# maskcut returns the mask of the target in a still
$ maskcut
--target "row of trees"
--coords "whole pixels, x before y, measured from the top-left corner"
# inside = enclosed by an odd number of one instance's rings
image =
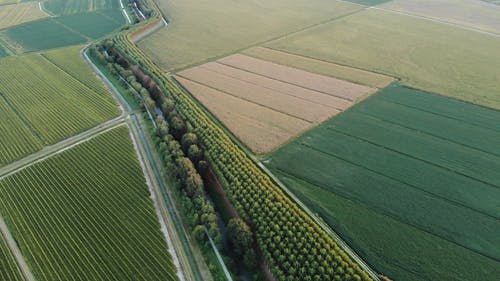
[[[205,155],[225,186],[225,192],[243,219],[254,233],[258,245],[275,278],[281,280],[372,280],[367,273],[346,254],[325,231],[318,226],[310,217],[296,206],[266,174],[255,165],[245,154],[224,132],[174,80],[163,75],[161,70],[133,44],[124,36],[115,37],[116,47],[129,58],[142,66],[154,79],[162,89],[166,97],[173,100],[176,113],[189,123],[192,132],[196,134],[199,139],[199,144],[205,151]]]

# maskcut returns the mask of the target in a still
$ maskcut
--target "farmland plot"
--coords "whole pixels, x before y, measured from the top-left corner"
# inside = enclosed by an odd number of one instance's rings
[[[57,15],[72,14],[99,10],[103,10],[115,8],[118,9],[119,7],[119,0],[48,0],[44,2],[44,8],[52,13]]]
[[[403,84],[416,88],[445,95],[489,107],[500,109],[500,98],[497,93],[500,86],[500,53],[498,49],[500,38],[495,37],[442,24],[394,13],[368,9],[321,26],[269,43],[270,47],[289,52],[361,68],[401,78]]]
[[[10,28],[1,32],[0,35],[14,48],[20,53],[25,52],[44,50],[66,46],[81,44],[87,41],[85,37],[72,31],[66,27],[56,22],[51,18],[29,23],[27,23]]]
[[[500,34],[500,6],[491,5],[479,0],[456,1],[452,0],[395,0],[380,6],[382,8],[403,12],[440,20],[468,27],[475,28],[485,31]]]
[[[184,68],[190,65],[199,63],[211,58],[222,56],[253,45],[338,17],[351,13],[360,9],[357,5],[327,0],[296,0],[292,2],[285,0],[263,1],[254,0],[244,1],[222,0],[168,0],[166,1],[157,1],[160,8],[170,22],[168,28],[160,30],[143,40],[139,45],[149,56],[161,66],[170,70]]]
[[[81,82],[88,87],[92,89],[97,93],[111,100],[112,98],[107,92],[102,82],[96,78],[96,75],[92,71],[90,67],[81,57],[80,52],[84,46],[73,46],[44,52],[42,55],[51,62],[56,65],[70,75]]]
[[[235,55],[226,58],[177,73],[177,79],[236,135],[243,142],[256,153],[264,153],[270,151],[306,129],[327,119],[351,106],[355,101],[372,92],[372,88],[355,84],[329,77],[323,76],[241,55]]]
[[[88,13],[83,13],[67,15],[62,16],[57,18],[56,21],[73,30],[89,38],[96,39],[110,33],[120,27],[125,21],[119,22],[115,21],[115,20],[104,15],[96,12],[86,12]]]
[[[379,271],[397,280],[476,280],[479,275],[484,280],[495,280],[500,272],[499,251],[500,209],[498,204],[500,175],[500,132],[499,128],[500,112],[431,94],[397,86],[391,86],[380,93],[353,107],[343,114],[327,122],[276,152],[265,163],[300,197],[312,208],[321,214],[359,252]]]
[[[62,280],[152,280],[176,280],[176,269],[169,254],[164,236],[161,231],[154,207],[126,127],[122,126],[25,169],[17,173],[0,180],[0,213],[4,218],[37,280],[45,281]]]
[[[44,18],[49,16],[40,10],[37,2],[28,2],[26,3],[21,3],[13,5],[0,6],[0,29],[4,29],[12,26]]]
[[[20,271],[14,258],[3,237],[0,234],[0,281],[23,281],[25,280]]]
[[[383,88],[389,85],[394,79],[387,76],[350,67],[319,60],[271,49],[262,47],[253,47],[242,52],[243,54],[264,60],[300,69],[306,71],[332,77],[371,87]]]
[[[116,104],[109,98],[95,92],[38,54],[26,55],[26,56],[7,58],[0,61],[0,91],[5,99],[19,115],[24,116],[25,119],[36,132],[44,144],[51,144],[76,134],[119,115],[119,110]]]
[[[23,157],[42,148],[42,142],[33,133],[30,129],[8,104],[0,92],[0,134],[2,140],[0,143],[0,167],[6,164]]]

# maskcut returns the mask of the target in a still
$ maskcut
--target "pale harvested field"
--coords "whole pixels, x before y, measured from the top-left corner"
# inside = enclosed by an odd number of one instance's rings
[[[241,52],[244,54],[260,59],[277,63],[283,65],[292,67],[319,74],[336,78],[371,87],[384,88],[394,81],[394,78],[384,75],[359,69],[334,63],[311,58],[297,55],[264,47],[254,47]]]
[[[275,91],[261,86],[243,81],[200,67],[197,67],[177,74],[183,77],[236,97],[271,109],[303,120],[312,123],[319,123],[327,119],[334,114],[339,112],[337,109],[329,107]]]
[[[175,78],[189,91],[209,110],[239,139],[245,144],[254,152],[259,154],[271,151],[288,140],[293,136],[307,129],[311,124],[305,121],[235,97],[186,79],[179,77]]]
[[[274,63],[239,54],[235,54],[221,59],[217,62],[230,66],[281,81],[334,96],[344,98],[353,101],[355,101],[374,91],[374,89],[342,80],[317,74],[286,66]]]
[[[292,96],[318,104],[342,110],[346,109],[352,105],[352,102],[348,100],[336,97],[308,89],[269,78],[260,75],[245,71],[225,65],[213,62],[202,65],[201,67],[221,74],[257,85],[277,92],[278,93]]]
[[[27,3],[22,3],[10,5],[0,6],[0,29],[2,29],[23,23],[39,19],[48,17],[48,15],[40,10],[37,2],[25,2]]]
[[[345,110],[354,104],[360,98],[374,92],[377,89],[325,76],[241,55],[234,55],[215,62],[211,62],[186,70],[177,73],[176,78],[237,137],[253,151],[258,154],[270,152],[307,129],[319,124]]]
[[[394,10],[423,16],[469,27],[478,29],[484,31],[500,34],[500,6],[489,3],[479,0],[465,0],[461,1],[453,0],[394,0],[380,6],[382,8]]]
[[[192,65],[199,64],[216,57],[224,56],[260,43],[286,35],[323,22],[349,14],[362,9],[363,8],[355,4],[327,0],[206,0],[155,0],[159,7],[170,21],[168,28],[161,29],[137,44],[156,62],[169,71],[187,68]]]

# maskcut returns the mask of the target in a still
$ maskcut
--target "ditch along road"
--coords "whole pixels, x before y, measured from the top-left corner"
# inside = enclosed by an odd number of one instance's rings
[[[165,235],[170,253],[177,268],[177,274],[180,280],[211,281],[212,277],[205,265],[199,249],[192,247],[193,244],[184,228],[180,214],[173,201],[170,192],[171,188],[166,185],[167,180],[162,161],[156,153],[152,152],[154,145],[144,132],[145,122],[140,115],[132,111],[131,107],[128,103],[122,96],[120,92],[106,76],[92,61],[86,53],[87,46],[81,52],[82,56],[108,88],[114,97],[120,105],[128,114],[127,123],[138,158],[145,175],[162,229],[162,231]]]

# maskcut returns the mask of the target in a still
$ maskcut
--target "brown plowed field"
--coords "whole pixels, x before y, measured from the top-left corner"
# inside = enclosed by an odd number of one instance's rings
[[[239,54],[236,54],[219,60],[220,63],[251,72],[274,79],[324,93],[353,101],[357,100],[365,95],[374,91],[372,88],[356,84],[342,80],[317,74],[286,66],[281,65],[247,56]]]
[[[261,86],[243,81],[227,76],[212,71],[201,67],[197,67],[178,73],[180,76],[239,98],[271,109],[312,123],[319,123],[327,119],[332,115],[338,112],[336,108],[329,107],[275,91]]]
[[[255,153],[260,154],[270,152],[307,129],[326,120],[350,107],[356,100],[375,91],[376,89],[282,65],[242,55],[234,55],[215,62],[211,62],[186,70],[176,73],[176,79],[188,90],[230,130]]]
[[[224,93],[189,80],[179,77],[175,78],[189,91],[229,129],[237,137],[253,151],[258,154],[268,152],[272,150],[285,142],[295,135],[307,129],[312,124],[302,120],[241,99]]]
[[[326,106],[332,107],[340,110],[344,110],[351,106],[352,102],[346,99],[340,98],[308,89],[269,78],[249,72],[214,62],[208,63],[201,66],[202,67],[221,74],[272,90],[281,93]]]

